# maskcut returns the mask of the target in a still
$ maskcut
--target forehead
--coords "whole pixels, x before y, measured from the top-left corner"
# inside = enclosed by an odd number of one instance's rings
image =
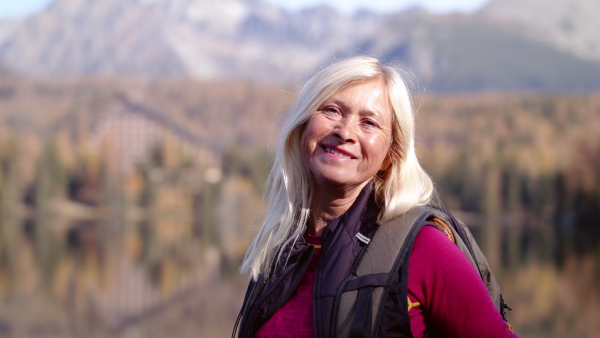
[[[366,79],[353,82],[339,90],[326,99],[324,103],[337,102],[341,104],[350,105],[358,104],[367,108],[373,109],[382,114],[387,115],[391,112],[391,107],[392,107],[389,96],[389,91],[384,80],[380,78],[375,78],[373,79]]]

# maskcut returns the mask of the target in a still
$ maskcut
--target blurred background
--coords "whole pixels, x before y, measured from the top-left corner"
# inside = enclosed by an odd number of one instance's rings
[[[600,2],[583,0],[355,1],[179,0],[22,0],[0,2],[0,337],[225,337],[230,335],[249,278],[237,272],[244,253],[259,225],[265,206],[262,196],[277,133],[276,117],[290,105],[303,82],[317,70],[344,56],[369,55],[402,69],[413,91],[418,123],[418,150],[425,168],[433,176],[443,205],[469,224],[487,256],[513,309],[508,318],[522,337],[595,337],[600,331],[600,37]]]

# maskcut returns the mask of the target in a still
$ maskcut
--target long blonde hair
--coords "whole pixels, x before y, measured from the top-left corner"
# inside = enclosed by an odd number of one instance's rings
[[[271,270],[274,263],[280,259],[284,249],[296,241],[305,231],[310,209],[312,194],[311,174],[305,163],[302,153],[300,142],[305,124],[322,104],[333,95],[347,87],[361,81],[380,78],[386,85],[392,113],[392,142],[389,152],[391,165],[386,171],[378,173],[373,180],[376,200],[381,207],[378,222],[382,223],[402,214],[414,206],[428,203],[433,193],[433,183],[419,163],[415,152],[414,141],[415,136],[414,115],[408,89],[397,71],[393,68],[382,65],[377,59],[368,57],[355,57],[338,62],[322,70],[308,80],[301,90],[296,100],[283,116],[280,137],[269,179],[268,206],[262,225],[247,251],[241,269],[242,273],[250,273],[252,278],[256,280],[261,273],[268,274]]]

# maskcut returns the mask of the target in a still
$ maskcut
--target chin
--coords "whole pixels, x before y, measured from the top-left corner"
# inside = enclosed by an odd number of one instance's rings
[[[359,186],[369,181],[364,181],[348,178],[344,178],[340,176],[323,176],[316,180],[317,184],[325,186],[341,188],[349,188]]]

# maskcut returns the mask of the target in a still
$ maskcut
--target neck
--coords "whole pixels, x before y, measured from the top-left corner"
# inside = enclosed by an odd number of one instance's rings
[[[307,232],[312,235],[320,236],[329,222],[345,213],[354,203],[362,190],[366,184],[364,184],[354,189],[347,191],[336,191],[329,189],[317,188],[312,199],[311,206],[311,212],[307,228]]]

